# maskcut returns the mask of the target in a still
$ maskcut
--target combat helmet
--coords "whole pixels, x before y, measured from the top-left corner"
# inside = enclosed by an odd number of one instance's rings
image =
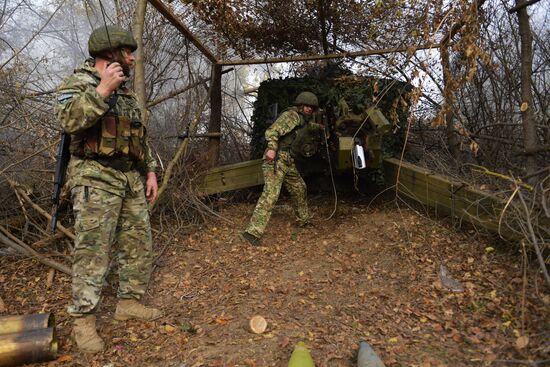
[[[319,104],[317,96],[314,93],[307,91],[303,92],[301,92],[296,98],[294,104],[298,106],[299,105],[306,105],[315,107],[319,107]]]
[[[105,26],[95,29],[90,36],[88,42],[88,46],[89,52],[92,57],[95,57],[99,55],[104,51],[112,49],[117,49],[123,47],[128,47],[132,52],[136,50],[138,46],[133,36],[130,32],[123,29],[117,26],[109,25],[110,26]]]

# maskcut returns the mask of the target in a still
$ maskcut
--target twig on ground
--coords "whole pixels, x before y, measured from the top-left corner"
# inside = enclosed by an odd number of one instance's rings
[[[537,258],[542,272],[546,280],[548,288],[550,286],[550,276],[543,257],[541,250],[539,246],[537,237],[533,228],[532,221],[531,223],[530,213],[524,198],[521,192],[522,191],[518,191],[518,195],[520,199],[523,209],[525,213],[525,221],[527,225],[528,232],[526,236],[534,247]]]
[[[48,258],[41,254],[37,252],[29,246],[16,238],[5,228],[2,226],[0,226],[0,242],[12,248],[18,252],[28,257],[33,258],[43,264],[60,271],[66,274],[71,275],[72,273],[70,269],[66,266]]]
[[[18,192],[21,197],[31,205],[37,212],[50,221],[51,221],[51,215],[34,202],[32,200],[25,192],[18,187],[17,183],[9,179],[7,181],[14,190]],[[61,232],[74,241],[76,236],[68,229],[62,225],[58,222],[56,228],[60,230]]]

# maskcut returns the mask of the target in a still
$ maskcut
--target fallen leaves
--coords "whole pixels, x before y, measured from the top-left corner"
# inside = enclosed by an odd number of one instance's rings
[[[527,336],[523,335],[523,336],[518,337],[515,342],[515,346],[519,349],[524,349],[529,343],[529,339]]]
[[[59,356],[56,360],[56,362],[61,363],[65,362],[69,362],[73,360],[73,357],[69,355],[61,355],[63,356]]]
[[[234,365],[281,365],[290,352],[289,348],[299,339],[312,341],[314,358],[321,360],[334,353],[351,360],[358,341],[364,337],[379,349],[386,365],[418,366],[422,363],[434,366],[472,365],[472,358],[481,358],[485,361],[535,355],[542,347],[540,326],[537,322],[550,302],[550,296],[543,297],[538,311],[532,298],[526,302],[526,327],[522,329],[518,300],[523,284],[521,270],[513,268],[514,258],[500,252],[498,246],[472,240],[472,234],[460,234],[405,210],[399,211],[386,210],[354,212],[357,217],[351,224],[343,216],[312,230],[301,232],[298,240],[290,244],[291,227],[286,216],[275,214],[268,228],[265,248],[260,250],[229,242],[234,229],[217,224],[193,234],[192,241],[182,240],[189,251],[178,251],[167,257],[151,283],[151,293],[171,316],[158,323],[101,323],[100,334],[110,342],[109,351],[95,359],[93,365],[166,365],[166,361],[185,361],[186,365]],[[27,281],[34,282],[42,273],[24,270],[0,283],[15,285],[15,291],[2,289],[11,305],[17,303],[24,312],[36,306],[36,295],[25,288]],[[436,286],[439,263],[447,264],[453,276],[464,285],[465,293],[453,293]],[[65,308],[71,285],[62,277],[51,289],[55,298],[46,300],[60,313]],[[269,329],[259,336],[245,331],[241,322],[258,313],[269,318]],[[236,205],[223,215],[242,222],[250,208]],[[60,328],[62,355],[70,354],[73,344],[66,341],[70,327]],[[364,237],[362,242],[344,241],[346,233]],[[63,366],[72,367],[79,365],[78,358],[69,356]],[[228,245],[223,252],[215,238]],[[0,267],[0,279],[8,272]],[[341,203],[343,209],[349,208],[349,204]]]
[[[212,323],[214,324],[221,325],[221,326],[226,325],[228,324],[230,320],[229,319],[221,318],[217,318],[219,319],[215,319]]]
[[[169,324],[165,324],[167,325],[164,325],[164,331],[167,333],[174,333],[177,329],[177,328]]]

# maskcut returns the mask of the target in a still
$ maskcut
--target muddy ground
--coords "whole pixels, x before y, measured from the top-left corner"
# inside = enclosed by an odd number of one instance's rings
[[[245,226],[254,204],[226,204],[219,213],[230,222],[218,219],[188,234],[170,235],[156,226],[156,249],[165,251],[158,261],[145,302],[165,310],[166,316],[156,322],[114,321],[116,274],[109,275],[99,316],[99,330],[107,345],[105,353],[89,356],[79,354],[69,336],[72,323],[65,310],[70,297],[70,278],[58,273],[51,288],[46,288],[46,268],[32,260],[6,255],[0,257],[0,294],[6,305],[6,314],[53,312],[56,316],[60,348],[58,360],[40,366],[187,366],[285,366],[295,342],[306,341],[317,366],[354,366],[359,340],[368,340],[387,366],[550,366],[550,297],[533,260],[526,260],[519,249],[479,236],[472,229],[454,230],[451,223],[436,221],[403,205],[340,202],[337,214],[331,221],[324,220],[332,210],[331,199],[313,198],[310,202],[315,217],[313,226],[296,233],[291,219],[293,214],[286,200],[277,206],[261,247],[257,248],[240,242],[236,234]],[[456,293],[443,288],[438,275],[441,264],[445,264],[454,278],[461,282],[465,291]],[[248,318],[261,314],[268,322],[268,330],[262,335],[251,334],[245,327]]]

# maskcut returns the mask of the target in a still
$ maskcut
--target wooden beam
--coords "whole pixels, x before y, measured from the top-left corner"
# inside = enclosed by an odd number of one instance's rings
[[[174,91],[164,96],[159,97],[147,103],[147,108],[150,108],[156,105],[174,97],[178,95],[196,87],[202,84],[208,83],[211,79],[210,77],[206,78],[203,78],[199,80],[184,87]],[[234,70],[234,68],[230,68],[222,71],[222,75]]]
[[[168,138],[172,137],[177,137],[178,139],[193,138],[219,138],[223,135],[222,134],[221,132],[218,132],[214,133],[208,133],[198,134],[188,135],[186,134],[174,136],[165,137]]]
[[[222,94],[221,79],[222,65],[216,64],[212,66],[211,78],[212,92],[210,96],[210,118],[208,128],[208,133],[221,133],[222,103]],[[208,149],[207,158],[209,167],[213,167],[218,165],[221,139],[218,137],[212,136],[208,142]]]
[[[442,46],[439,44],[434,44],[413,46],[381,49],[368,50],[353,52],[336,53],[324,55],[303,55],[279,58],[248,59],[240,60],[222,60],[218,63],[225,66],[234,65],[268,64],[288,62],[297,62],[344,58],[351,58],[363,56],[369,56],[400,52],[414,52],[427,49],[439,48]]]
[[[157,10],[179,30],[181,34],[195,45],[202,53],[205,56],[213,63],[217,63],[217,60],[213,53],[183,24],[169,8],[160,0],[147,0],[150,4],[154,6]]]

